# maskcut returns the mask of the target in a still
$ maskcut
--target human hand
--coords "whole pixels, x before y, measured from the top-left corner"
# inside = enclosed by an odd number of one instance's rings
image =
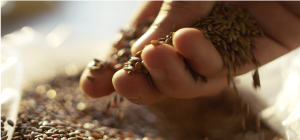
[[[143,50],[142,57],[145,65],[149,71],[155,86],[151,86],[144,74],[138,73],[128,75],[123,69],[115,73],[108,69],[98,72],[91,73],[86,69],[81,79],[81,85],[85,93],[93,97],[100,97],[109,94],[115,90],[120,94],[131,101],[140,104],[151,104],[162,100],[168,97],[183,98],[191,98],[201,96],[210,96],[219,93],[222,89],[228,85],[227,80],[227,69],[219,53],[212,44],[201,31],[191,28],[183,28],[186,27],[191,27],[197,18],[203,19],[209,14],[215,2],[188,2],[171,1],[166,2],[147,2],[139,13],[133,20],[132,25],[136,24],[150,16],[156,15],[159,13],[151,28],[134,44],[131,50],[133,55],[140,50]],[[264,31],[266,36],[253,38],[257,43],[258,48],[252,50],[258,61],[263,65],[300,46],[300,12],[296,9],[300,8],[300,4],[296,2],[235,2],[233,3],[246,8]],[[173,31],[174,24],[181,29],[176,32],[173,37],[173,41],[174,47],[167,44],[162,44],[157,46],[149,45],[150,41],[160,38]],[[185,65],[183,61],[177,53],[181,54],[187,61],[193,70],[202,75],[207,77],[207,83],[201,81],[195,82],[189,71],[185,70]],[[236,76],[245,73],[255,68],[255,64],[250,64],[238,69]],[[85,78],[90,74],[98,80],[93,84]],[[155,28],[158,24],[160,28]],[[162,6],[159,12],[160,5]]]

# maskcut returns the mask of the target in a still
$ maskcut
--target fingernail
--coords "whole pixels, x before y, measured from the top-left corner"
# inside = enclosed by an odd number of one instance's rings
[[[89,76],[87,76],[87,78],[90,82],[95,83],[96,81],[97,80],[93,77]]]

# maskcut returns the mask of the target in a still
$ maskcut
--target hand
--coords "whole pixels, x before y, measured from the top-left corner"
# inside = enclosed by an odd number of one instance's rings
[[[140,73],[128,75],[123,69],[115,73],[108,69],[95,73],[90,73],[89,70],[85,70],[80,82],[84,92],[93,97],[100,97],[109,94],[115,90],[124,97],[133,102],[139,104],[152,104],[168,97],[183,98],[192,98],[202,96],[211,96],[217,94],[228,85],[227,80],[227,70],[219,53],[201,31],[191,28],[185,27],[191,27],[197,18],[203,19],[210,13],[215,3],[211,1],[207,2],[205,1],[193,2],[168,1],[164,2],[146,2],[137,16],[132,21],[133,26],[150,16],[157,16],[152,26],[133,46],[131,50],[133,55],[140,50],[143,50],[142,57],[146,66],[150,73],[155,86],[150,85],[145,75]],[[253,38],[257,43],[258,48],[251,49],[261,65],[265,64],[287,53],[300,46],[300,14],[299,10],[300,6],[300,2],[233,2],[233,4],[239,5],[247,9],[256,20],[260,27],[263,29],[266,36]],[[167,44],[162,44],[157,46],[149,45],[151,40],[155,40],[164,36],[173,31],[173,24],[182,29],[177,30],[173,37],[173,41],[174,47]],[[184,69],[185,65],[182,59],[178,56],[178,52],[184,57],[193,70],[202,75],[207,77],[207,83],[201,81],[195,82],[189,71]],[[238,69],[236,75],[243,74],[255,68],[255,64],[250,64]],[[92,83],[85,78],[90,74],[97,79],[96,83]]]

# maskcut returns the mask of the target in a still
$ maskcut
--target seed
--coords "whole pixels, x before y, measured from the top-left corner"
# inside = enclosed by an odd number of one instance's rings
[[[14,122],[11,120],[7,120],[7,122],[10,126],[14,127]]]
[[[20,138],[20,136],[16,136],[11,139],[13,140],[19,140]]]
[[[166,44],[173,45],[172,43],[172,39],[171,38],[167,38],[165,41]]]
[[[213,25],[211,24],[209,24],[207,29],[209,30],[207,31],[212,31],[213,27]]]
[[[1,127],[4,127],[4,124],[2,120],[1,123]]]
[[[142,64],[140,62],[136,62],[135,65],[135,70],[138,72],[142,72]]]
[[[258,69],[256,69],[253,75],[253,84],[254,88],[260,87],[261,86],[260,83],[259,74],[258,73]]]
[[[240,30],[243,36],[244,35],[246,34],[246,28],[244,22],[240,22],[240,26],[239,24],[240,28]]]
[[[55,134],[59,134],[59,130],[57,129],[56,129],[52,132]]]
[[[119,64],[114,65],[114,70],[118,71],[119,70],[123,68],[123,64],[121,63],[117,63]]]
[[[2,115],[4,116],[1,116],[1,119],[4,123],[6,120],[6,116]]]
[[[231,46],[232,49],[236,51],[240,50],[239,49],[239,48],[236,42],[233,42]]]
[[[90,82],[95,83],[96,81],[97,80],[93,77],[89,76],[87,76],[87,78]]]
[[[220,27],[221,27],[221,24],[217,24],[219,25],[214,26],[213,29],[216,30]]]
[[[239,25],[237,24],[239,23],[234,22],[233,24],[235,29],[239,31],[240,29]]]
[[[141,61],[141,58],[137,57],[132,57],[131,56],[130,61],[134,62],[138,62]]]
[[[51,128],[50,126],[40,126],[40,129],[45,130],[47,130]]]
[[[93,133],[90,135],[96,139],[102,139],[103,137],[103,136],[97,133]]]
[[[212,31],[218,35],[222,36],[222,35],[218,30],[214,30]]]
[[[141,51],[139,51],[133,56],[140,58],[142,53],[142,49]]]
[[[5,136],[1,137],[1,140],[7,140],[8,138],[8,136]]]
[[[7,130],[6,130],[2,132],[2,136],[6,136],[7,134]]]
[[[156,46],[160,44],[158,40],[152,40],[151,43],[152,45]]]
[[[54,134],[53,132],[45,132],[46,135],[50,136]]]
[[[51,135],[51,137],[56,138],[60,137],[60,134],[55,134]]]
[[[165,41],[167,39],[165,38],[159,38],[158,41]]]
[[[24,138],[29,139],[30,139],[30,135],[23,135]]]

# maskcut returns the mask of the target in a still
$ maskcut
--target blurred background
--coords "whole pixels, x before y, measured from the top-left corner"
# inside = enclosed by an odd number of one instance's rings
[[[97,33],[99,34],[98,38],[108,36],[113,36],[129,19],[130,15],[132,15],[134,10],[138,5],[138,1],[70,1],[1,1],[1,37],[7,34],[22,28],[22,27],[27,26],[33,27],[46,32],[50,30],[63,23],[71,27],[73,27],[74,33],[86,34],[93,34]]]
[[[45,72],[50,77],[59,70],[57,68],[62,68],[69,63],[73,63],[80,70],[84,68],[88,62],[95,58],[103,59],[108,52],[114,40],[115,36],[129,21],[132,15],[135,15],[134,10],[138,8],[140,2],[136,1],[1,1],[1,60],[3,69],[5,62],[9,56],[14,56],[24,65],[24,72],[23,77],[27,80],[22,83],[27,83],[33,79],[43,79],[40,77],[45,77]]]

